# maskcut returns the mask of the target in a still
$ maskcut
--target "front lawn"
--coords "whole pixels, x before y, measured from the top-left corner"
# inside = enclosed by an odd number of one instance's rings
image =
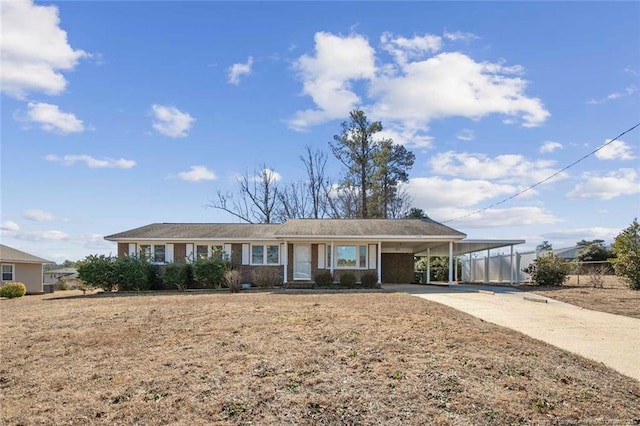
[[[508,424],[579,420],[593,424],[605,421],[640,422],[637,403],[640,398],[640,383],[598,364],[438,304],[404,294],[163,294],[119,296],[100,295],[62,299],[56,294],[0,301],[2,360],[0,367],[0,424],[208,424],[213,423],[252,424]]]

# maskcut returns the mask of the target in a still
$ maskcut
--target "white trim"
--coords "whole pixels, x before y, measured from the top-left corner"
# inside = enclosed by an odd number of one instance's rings
[[[288,281],[288,242],[285,240],[283,245],[284,247],[281,255],[283,266],[283,283],[287,283]]]
[[[174,244],[170,243],[165,245],[165,263],[172,263],[174,260]]]
[[[137,244],[135,243],[129,243],[128,246],[128,255],[131,256],[136,256],[138,255],[137,248]]]
[[[368,269],[377,269],[377,244],[369,244],[368,247],[369,252],[368,253]]]
[[[0,281],[5,282],[10,282],[15,281],[15,274],[16,270],[15,265],[14,263],[4,263],[0,264]],[[5,280],[3,277],[2,267],[4,267],[5,266],[10,266],[11,268],[11,279]]]
[[[453,241],[449,241],[449,275],[448,284],[451,286],[453,283]]]
[[[317,244],[318,249],[317,254],[317,268],[320,269],[326,269],[325,267],[326,253],[326,244]]]
[[[382,284],[382,275],[381,277],[382,271],[382,266],[381,261],[382,249],[381,251],[382,242],[380,241],[378,242],[377,251],[377,264],[378,280],[378,284]]]

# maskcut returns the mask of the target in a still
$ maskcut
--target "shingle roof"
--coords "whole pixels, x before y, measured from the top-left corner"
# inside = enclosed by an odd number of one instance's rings
[[[465,237],[466,235],[454,229],[429,219],[325,219],[321,220],[311,219],[289,219],[275,231],[277,236],[334,236],[357,237],[363,236],[406,237],[422,237],[445,236]]]
[[[256,239],[273,238],[275,230],[282,225],[276,224],[239,224],[195,223],[156,223],[107,236],[106,235],[105,240],[130,239],[214,239]]]
[[[242,240],[291,237],[321,237],[325,236],[358,237],[374,236],[381,237],[400,237],[423,238],[443,236],[464,238],[465,234],[434,221],[427,219],[400,219],[396,220],[384,219],[290,219],[283,224],[255,224],[155,223],[104,237],[112,241],[127,239],[222,239],[229,240],[233,239]]]
[[[53,263],[48,260],[29,254],[8,246],[0,244],[0,261],[4,262],[27,263]]]

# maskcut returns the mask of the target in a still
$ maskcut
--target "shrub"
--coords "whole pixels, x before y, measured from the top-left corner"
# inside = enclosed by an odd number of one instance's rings
[[[63,291],[70,290],[71,288],[66,278],[59,278],[54,285],[54,289],[58,291]]]
[[[334,281],[334,278],[330,271],[321,271],[317,273],[314,277],[314,281],[316,286],[321,287],[328,287],[332,285]]]
[[[282,285],[282,278],[279,270],[273,268],[267,267],[259,267],[254,269],[252,273],[253,282],[259,287],[272,287]]]
[[[230,270],[225,273],[225,280],[228,287],[232,293],[236,293],[240,291],[242,287],[242,278],[240,272],[236,270]]]
[[[113,273],[114,279],[118,286],[118,289],[124,291],[143,291],[149,289],[149,271],[150,269],[149,264],[146,259],[133,256],[124,256],[116,258],[113,262]]]
[[[114,270],[113,266],[114,258],[110,256],[100,255],[89,255],[83,260],[78,262],[77,265],[78,277],[87,287],[92,288],[96,287],[101,288],[105,291],[112,291],[116,285],[116,281],[114,279]]]
[[[378,277],[376,273],[369,272],[365,273],[361,276],[361,283],[363,287],[368,288],[376,288],[377,286],[378,281]]]
[[[616,257],[613,261],[616,274],[622,277],[629,288],[637,290],[640,290],[640,225],[636,217],[629,227],[625,229],[615,238],[613,246]]]
[[[340,274],[340,285],[344,287],[355,287],[356,281],[356,277],[355,273],[349,271],[345,271]]]
[[[536,285],[546,286],[561,285],[567,280],[568,276],[572,269],[572,265],[564,259],[550,253],[541,256],[534,260],[532,264],[522,270],[524,272],[530,274],[533,281]]]
[[[162,277],[164,283],[171,287],[174,287],[181,291],[183,291],[189,288],[193,281],[193,272],[191,264],[170,263],[166,265],[164,273]]]
[[[215,257],[209,258],[202,257],[196,260],[193,264],[193,272],[195,279],[199,282],[206,288],[220,288],[226,284],[225,278],[225,274],[230,268],[229,262]]]
[[[0,287],[0,297],[13,298],[18,298],[24,296],[26,293],[26,288],[24,284],[20,282],[7,282],[4,286]]]

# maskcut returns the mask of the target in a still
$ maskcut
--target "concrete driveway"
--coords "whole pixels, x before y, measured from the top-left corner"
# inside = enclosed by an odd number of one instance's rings
[[[452,286],[400,285],[384,285],[385,289],[403,292],[448,306],[482,319],[520,332],[537,339],[603,364],[627,376],[640,380],[640,364],[637,357],[640,352],[640,319],[593,311],[544,297],[520,291],[510,287],[459,285]],[[525,296],[536,300],[526,300]]]

